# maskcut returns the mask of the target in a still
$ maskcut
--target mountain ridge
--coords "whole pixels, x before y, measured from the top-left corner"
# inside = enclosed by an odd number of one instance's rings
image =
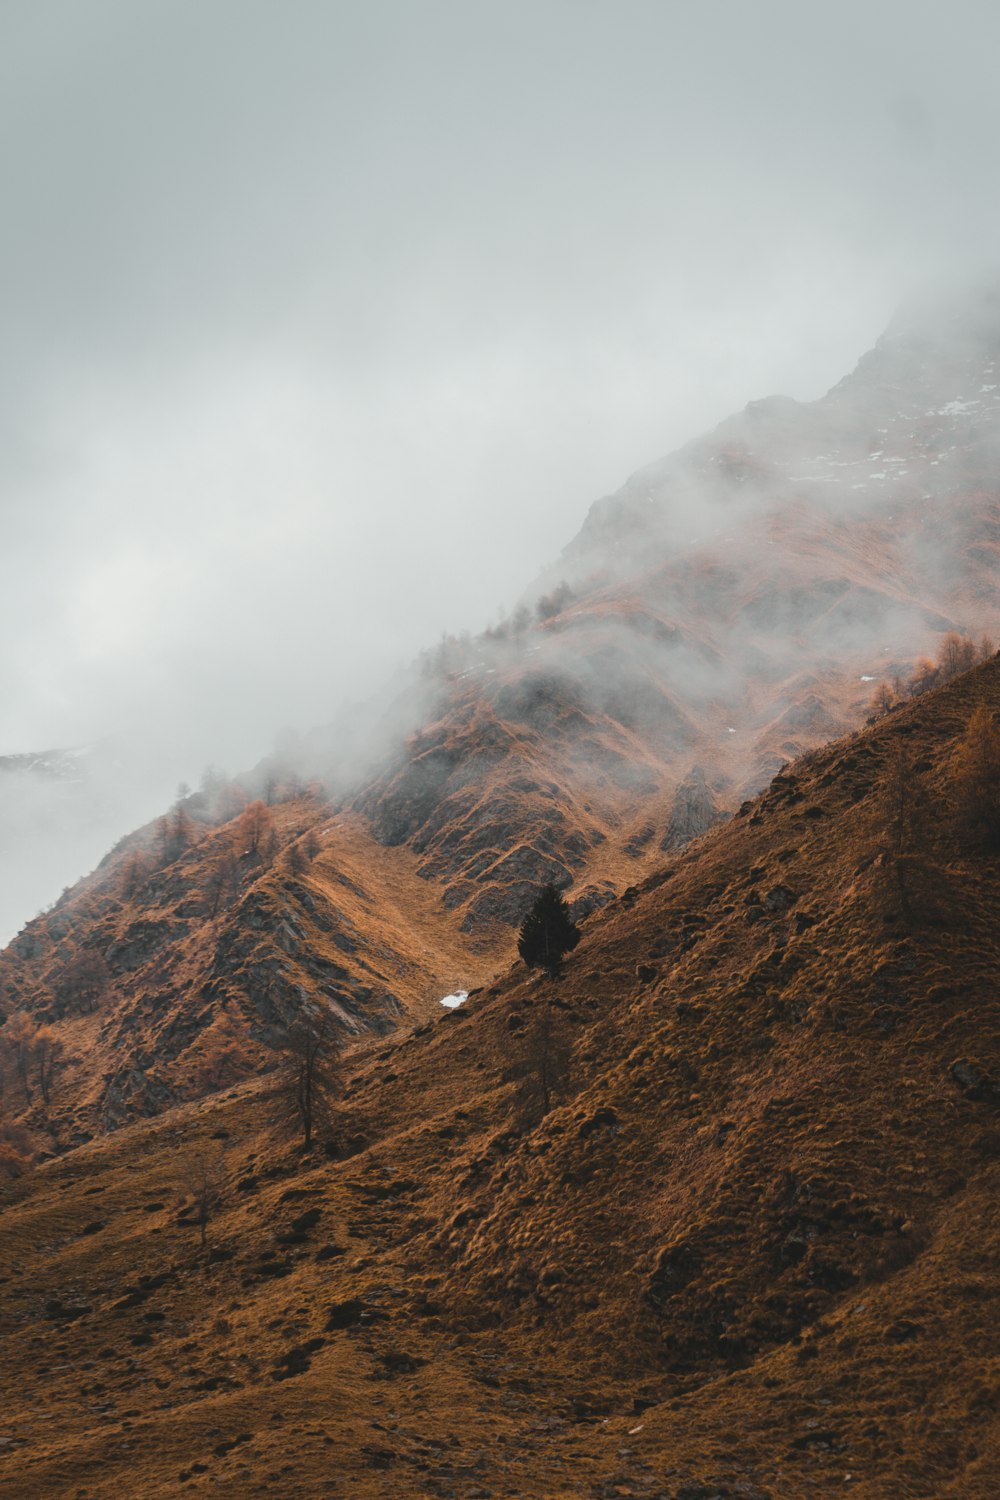
[[[124,1471],[152,1497],[211,1480],[224,1494],[327,1493],[332,1482],[354,1495],[636,1496],[636,1500],[779,1500],[848,1488],[870,1500],[930,1494],[988,1500],[998,1453],[993,1256],[998,1164],[997,861],[965,819],[959,779],[963,748],[977,713],[1000,717],[1000,659],[994,659],[788,766],[763,793],[590,917],[560,979],[537,977],[515,964],[461,1007],[353,1052],[325,1145],[304,1156],[279,1129],[275,1076],[250,1080],[100,1138],[4,1188],[6,1400],[7,1483],[14,1497],[113,1492]],[[572,1064],[547,1111],[522,1112],[518,1061],[540,1008],[550,1007],[571,1040]],[[190,1185],[214,1150],[222,1187],[200,1250]],[[902,755],[910,814],[900,843],[894,799]]]
[[[599,511],[600,556],[594,555],[593,509],[576,571],[476,641],[444,641],[404,692],[405,720],[418,727],[379,746],[374,770],[345,778],[319,737],[306,742],[304,767],[272,761],[235,789],[233,806],[206,814],[202,793],[177,805],[189,836],[175,852],[153,826],[139,836],[139,874],[128,843],[0,955],[2,1013],[62,1026],[53,997],[64,972],[110,954],[100,1025],[85,1054],[86,1116],[64,1122],[71,1138],[180,1101],[201,1073],[185,1069],[204,1039],[247,1070],[269,1066],[265,1039],[317,996],[346,1039],[427,1014],[440,993],[477,987],[512,950],[513,930],[544,883],[565,889],[579,918],[643,880],[669,851],[734,812],[800,754],[853,728],[869,713],[876,688],[897,699],[915,656],[949,631],[987,631],[1000,621],[993,578],[1000,555],[1000,497],[988,462],[1000,448],[1000,384],[980,379],[1000,356],[993,324],[954,345],[931,341],[903,321],[828,395],[807,406],[781,399],[758,403],[627,483],[610,510]],[[273,850],[266,861],[247,857],[244,802],[264,791]],[[706,536],[682,542],[694,480]],[[306,836],[321,840],[322,856],[305,870],[293,851]],[[633,509],[640,498],[642,558],[634,560]],[[388,862],[393,876],[366,892],[366,876]],[[435,951],[449,956],[435,979]]]

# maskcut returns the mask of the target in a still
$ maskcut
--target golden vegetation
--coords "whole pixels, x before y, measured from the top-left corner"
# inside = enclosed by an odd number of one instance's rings
[[[809,1494],[992,1500],[999,1457],[995,1256],[1000,1157],[996,914],[1000,872],[956,816],[969,727],[1000,710],[1000,665],[991,661],[854,735],[788,766],[757,800],[588,920],[560,978],[536,977],[519,965],[460,1009],[354,1050],[347,1063],[336,1150],[305,1153],[283,1133],[279,1079],[269,1075],[108,1136],[10,1183],[4,1191],[4,1483],[14,1499],[132,1493],[389,1497],[706,1497],[790,1500]],[[521,1108],[518,1076],[534,1023],[557,1015],[571,1057],[544,1109]],[[885,858],[916,859],[961,921],[904,920]],[[202,1216],[199,1162],[215,1151],[222,1183]],[[901,746],[919,815],[898,797]]]

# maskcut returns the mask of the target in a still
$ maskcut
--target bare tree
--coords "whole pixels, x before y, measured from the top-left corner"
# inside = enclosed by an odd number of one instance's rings
[[[238,893],[240,885],[240,872],[238,862],[230,847],[221,851],[209,867],[205,878],[205,891],[211,919],[217,915],[220,906],[225,899],[231,899]]]
[[[246,806],[239,819],[236,832],[237,846],[242,856],[256,860],[264,860],[273,844],[274,832],[272,815],[264,802],[258,799]]]
[[[35,1035],[33,1047],[37,1068],[39,1086],[45,1106],[49,1105],[55,1070],[64,1050],[63,1042],[50,1026],[42,1026]]]
[[[2,1036],[9,1049],[19,1079],[21,1083],[26,1103],[30,1104],[32,1097],[29,1075],[30,1066],[33,1056],[37,1025],[25,1011],[18,1011],[9,1016],[3,1028]]]
[[[223,1201],[225,1178],[222,1150],[215,1154],[201,1152],[195,1158],[190,1177],[190,1196],[194,1209],[195,1221],[199,1226],[201,1247],[206,1245],[208,1225]]]
[[[970,638],[955,632],[949,632],[942,640],[938,657],[938,667],[941,680],[946,682],[968,670],[976,663],[978,654],[976,643]]]
[[[178,802],[169,813],[158,820],[156,827],[157,858],[161,868],[172,863],[183,855],[187,849],[198,840],[198,832],[195,824],[182,803]]]
[[[923,656],[916,661],[913,673],[910,679],[908,689],[910,696],[919,696],[933,688],[940,679],[938,668],[930,658]]]
[[[285,1032],[283,1041],[286,1063],[284,1078],[284,1092],[297,1126],[301,1130],[304,1150],[311,1149],[317,1125],[329,1118],[331,1106],[342,1091],[342,1081],[339,1050],[332,1025],[324,1015],[317,1014],[295,1021]]]
[[[882,717],[892,709],[897,700],[897,696],[889,682],[883,681],[879,685],[874,694],[871,703],[871,713],[876,717]]]

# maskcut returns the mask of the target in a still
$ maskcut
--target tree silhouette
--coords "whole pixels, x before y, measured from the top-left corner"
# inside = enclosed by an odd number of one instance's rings
[[[571,919],[566,901],[553,884],[545,886],[521,924],[518,940],[518,952],[528,967],[541,967],[551,974],[558,972],[563,957],[577,945],[580,935],[579,930]]]
[[[325,1015],[313,1014],[308,1019],[299,1019],[287,1028],[282,1043],[286,1058],[282,1091],[303,1138],[303,1150],[311,1150],[316,1127],[322,1121],[327,1121],[332,1103],[343,1092],[339,1050],[333,1026]]]

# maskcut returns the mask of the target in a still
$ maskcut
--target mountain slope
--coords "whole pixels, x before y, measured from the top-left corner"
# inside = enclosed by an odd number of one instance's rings
[[[901,314],[853,374],[820,400],[806,405],[778,398],[754,404],[681,452],[635,475],[618,494],[596,505],[539,599],[535,625],[516,619],[441,662],[442,698],[433,721],[357,801],[380,841],[409,843],[448,885],[467,927],[522,914],[530,883],[549,876],[575,890],[608,877],[604,859],[676,842],[679,820],[697,833],[768,782],[783,762],[861,722],[878,682],[906,675],[915,659],[954,629],[976,636],[997,629],[996,567],[1000,556],[1000,379],[1000,299],[990,292]],[[500,814],[488,839],[484,804],[495,798]],[[705,781],[707,795],[691,803],[691,774]],[[691,807],[704,809],[692,827]]]
[[[128,877],[129,841],[0,956],[0,1013],[50,1024],[64,1049],[62,1101],[50,1111],[18,1089],[10,1026],[0,1029],[9,1097],[46,1148],[58,1147],[270,1066],[282,1028],[310,1005],[321,1004],[350,1039],[426,1014],[446,991],[479,986],[513,950],[513,930],[544,882],[565,888],[580,918],[646,878],[670,852],[734,812],[789,760],[861,723],[880,682],[891,697],[917,657],[955,627],[977,637],[1000,624],[995,587],[1000,529],[996,458],[1000,447],[1000,319],[995,298],[983,295],[949,307],[919,308],[898,319],[853,373],[817,403],[756,402],[708,436],[633,478],[618,495],[598,505],[533,604],[474,642],[446,641],[409,685],[399,714],[417,730],[375,737],[350,778],[321,735],[309,743],[307,773],[336,790],[304,798],[294,775],[273,812],[279,863],[248,861],[237,808],[202,818],[197,797],[190,802],[197,836],[176,850],[153,849],[153,868],[140,882]],[[100,1006],[59,1001],[82,960],[108,964]],[[311,833],[324,852],[308,872],[288,865],[293,845]],[[217,874],[226,849],[237,868],[221,901]]]
[[[461,1009],[358,1053],[324,1153],[304,1158],[280,1137],[270,1080],[253,1081],[83,1147],[3,1190],[6,1491],[16,1497],[110,1494],[124,1483],[155,1497],[208,1486],[223,1494],[751,1497],[760,1500],[849,1492],[874,1499],[993,1496],[998,1458],[995,1246],[1000,1165],[996,860],[961,820],[956,775],[961,740],[976,709],[1000,715],[1000,660],[787,768],[759,798],[590,919],[560,981],[512,970]],[[551,1002],[573,1045],[568,1085],[544,1118],[525,1119],[509,1071],[535,1014]],[[190,1214],[177,1207],[209,1152],[217,1154],[222,1196],[203,1252]],[[895,809],[901,755],[912,793],[901,837]]]
[[[47,916],[33,921],[0,958],[0,975],[9,1016],[29,1016],[60,1044],[57,1084],[46,1101],[40,1083],[46,1060],[43,1046],[29,1042],[30,1059],[22,1071],[13,1046],[0,1050],[0,1075],[8,1108],[62,1149],[138,1116],[148,1115],[272,1066],[287,1026],[320,1003],[346,1046],[363,1034],[386,1032],[407,1017],[426,1018],[447,988],[473,985],[495,966],[491,945],[456,935],[434,885],[417,877],[410,851],[381,849],[350,815],[333,816],[324,801],[293,795],[270,811],[255,804],[284,853],[250,853],[246,813],[205,824],[186,817],[185,848],[163,852],[154,829],[128,840]],[[305,834],[316,839],[313,858],[293,854]]]

